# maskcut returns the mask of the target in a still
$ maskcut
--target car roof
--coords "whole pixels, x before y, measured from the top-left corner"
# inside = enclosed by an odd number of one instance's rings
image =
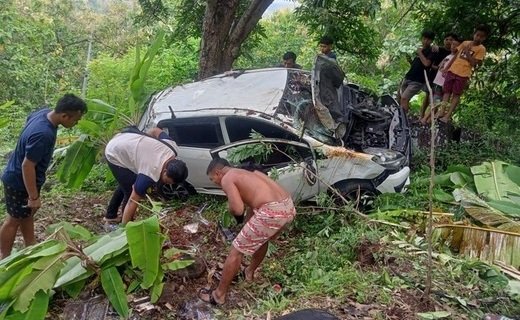
[[[232,71],[196,82],[177,86],[162,91],[154,96],[151,103],[157,121],[170,116],[172,110],[175,114],[203,109],[245,109],[260,112],[271,115],[275,113],[284,92],[287,80],[288,69],[282,68],[271,68],[265,69]]]

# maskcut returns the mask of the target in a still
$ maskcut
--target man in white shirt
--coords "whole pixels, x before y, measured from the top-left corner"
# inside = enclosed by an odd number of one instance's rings
[[[123,214],[122,223],[125,224],[133,219],[140,200],[144,198],[149,188],[160,182],[167,184],[181,183],[188,177],[188,170],[184,162],[176,158],[177,145],[168,135],[159,128],[153,128],[146,134],[137,131],[119,133],[110,140],[105,149],[105,154],[109,167],[119,184],[118,190],[124,193],[123,206]]]

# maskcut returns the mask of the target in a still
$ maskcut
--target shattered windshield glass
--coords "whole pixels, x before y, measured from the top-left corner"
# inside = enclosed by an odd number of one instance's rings
[[[329,144],[336,144],[334,139],[329,135],[330,133],[320,122],[315,110],[312,99],[311,76],[309,72],[297,70],[288,70],[288,76],[287,83],[284,94],[278,107],[276,114],[284,115],[292,119],[293,127],[300,130],[304,127],[306,133],[320,141]]]

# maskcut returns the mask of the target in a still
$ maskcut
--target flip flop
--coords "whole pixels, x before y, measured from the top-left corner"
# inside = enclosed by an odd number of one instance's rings
[[[117,224],[121,222],[122,218],[118,216],[117,218],[108,218],[104,217],[103,220],[106,223],[113,224]]]
[[[198,293],[198,298],[207,303],[209,303],[214,306],[220,306],[223,304],[219,304],[215,299],[213,295],[214,289],[202,288],[201,288]],[[200,294],[204,294],[208,295],[209,299],[208,297],[209,300],[203,299]]]

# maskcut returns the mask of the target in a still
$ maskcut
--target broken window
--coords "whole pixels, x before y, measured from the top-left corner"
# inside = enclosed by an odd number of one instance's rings
[[[294,134],[278,126],[262,120],[252,118],[235,116],[237,117],[230,117],[226,118],[225,122],[230,142],[234,142],[242,140],[250,139],[250,136],[253,131],[257,132],[263,136],[269,138],[277,138],[295,141],[299,141],[299,138]]]
[[[192,118],[170,119],[158,125],[162,128],[167,128],[169,136],[180,146],[203,148],[214,148],[224,144],[220,123],[218,117],[196,117]]]

